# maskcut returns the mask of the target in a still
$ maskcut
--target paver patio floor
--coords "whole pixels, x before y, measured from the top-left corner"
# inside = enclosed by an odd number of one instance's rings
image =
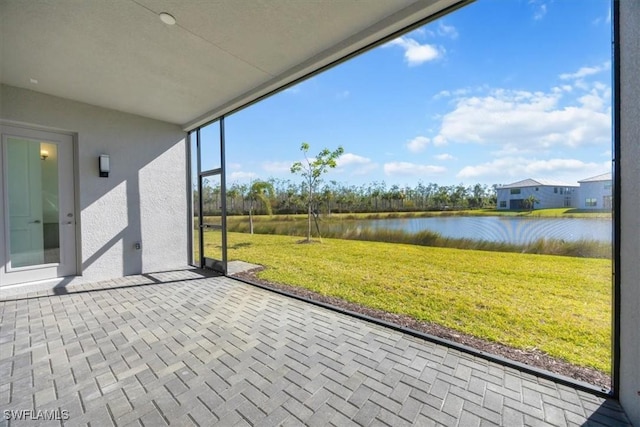
[[[135,276],[104,282],[71,286],[27,294],[2,292],[0,338],[0,425],[84,425],[99,426],[222,425],[336,425],[428,426],[529,425],[630,425],[617,402],[602,398],[377,325],[223,277],[213,277],[194,269]],[[49,413],[11,411],[54,411],[66,421],[6,420],[12,416],[35,417]]]

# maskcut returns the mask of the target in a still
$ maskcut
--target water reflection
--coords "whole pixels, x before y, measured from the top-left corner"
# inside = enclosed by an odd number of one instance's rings
[[[331,226],[334,230],[355,229],[375,229],[401,230],[410,233],[428,230],[439,233],[444,237],[457,238],[464,238],[516,244],[526,244],[542,238],[551,239],[559,239],[567,241],[590,240],[605,242],[611,242],[612,234],[612,223],[611,219],[557,218],[486,217],[452,217],[440,217],[364,220]]]

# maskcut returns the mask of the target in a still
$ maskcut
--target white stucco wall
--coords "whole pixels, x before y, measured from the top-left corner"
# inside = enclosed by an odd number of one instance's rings
[[[640,28],[640,1],[625,0],[618,3],[620,8],[621,56],[620,60],[621,108],[620,116],[621,126],[621,147],[619,155],[622,179],[621,186],[621,258],[619,271],[621,283],[621,320],[620,343],[621,347],[620,364],[621,373],[620,386],[620,401],[631,421],[636,426],[640,426],[640,261],[640,196],[638,188],[640,184],[640,123]]]
[[[185,134],[179,126],[4,85],[0,89],[0,119],[55,130],[70,132],[77,134],[78,203],[80,215],[81,274],[90,280],[99,280],[127,275],[185,267],[187,263],[187,247]],[[99,178],[97,170],[97,157],[103,153],[110,154],[111,172],[109,178]],[[142,242],[142,250],[135,250],[134,242]]]

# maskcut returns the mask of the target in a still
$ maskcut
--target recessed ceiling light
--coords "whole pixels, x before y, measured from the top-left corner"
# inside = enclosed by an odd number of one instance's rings
[[[176,23],[176,19],[170,14],[165,12],[163,12],[159,14],[159,16],[162,22],[168,25],[173,25]]]
[[[30,83],[34,84],[38,84],[38,80],[33,78],[30,78]]]

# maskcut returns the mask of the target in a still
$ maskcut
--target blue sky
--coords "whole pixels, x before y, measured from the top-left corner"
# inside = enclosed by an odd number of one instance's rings
[[[477,2],[228,117],[225,122],[227,147],[227,183],[272,178],[300,180],[289,172],[290,165],[301,158],[300,143],[309,142],[312,152],[344,146],[345,154],[325,179],[353,185],[384,181],[389,185],[414,185],[419,182],[445,184],[504,184],[528,178],[542,178],[573,182],[611,170],[611,41],[610,4],[609,0],[478,0]]]

